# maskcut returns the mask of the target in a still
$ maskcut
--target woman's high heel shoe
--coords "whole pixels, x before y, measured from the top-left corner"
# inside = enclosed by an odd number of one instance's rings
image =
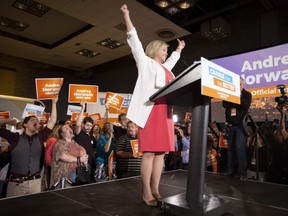
[[[156,207],[157,205],[157,200],[155,199],[149,200],[151,201],[147,201],[144,199],[143,192],[142,194],[142,199],[144,203],[148,206],[152,206]]]
[[[157,200],[155,199],[148,201],[143,200],[143,201],[147,206],[151,206],[156,207],[157,205]]]
[[[153,193],[153,198],[154,196],[155,200],[157,200],[157,201],[162,199],[161,195],[159,193],[158,195],[154,194]]]

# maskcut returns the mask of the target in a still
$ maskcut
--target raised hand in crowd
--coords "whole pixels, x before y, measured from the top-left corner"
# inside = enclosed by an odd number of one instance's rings
[[[108,121],[109,107],[110,107],[108,103],[106,103],[105,106],[105,111],[103,119],[103,124],[106,124]]]
[[[17,122],[16,119],[7,119],[4,118],[0,119],[0,125],[3,125],[8,124],[12,126],[16,126]]]
[[[48,128],[52,130],[55,125],[57,121],[57,104],[59,96],[58,94],[55,94],[55,96],[52,100],[52,106],[50,120],[47,125]]]
[[[86,102],[82,100],[81,100],[80,104],[81,106],[81,110],[79,114],[76,122],[75,133],[76,135],[80,133],[82,128],[81,123],[82,123],[83,115],[84,111],[86,107]]]

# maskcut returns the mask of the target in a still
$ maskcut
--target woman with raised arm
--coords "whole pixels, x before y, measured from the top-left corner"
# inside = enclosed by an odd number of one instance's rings
[[[164,156],[165,152],[174,151],[174,125],[172,117],[172,108],[165,104],[158,104],[149,100],[149,97],[173,79],[175,78],[171,70],[174,66],[180,57],[180,53],[185,46],[185,42],[178,40],[178,47],[166,61],[168,44],[160,40],[155,40],[149,43],[146,48],[145,52],[130,18],[128,7],[125,3],[121,8],[126,23],[128,39],[127,40],[137,65],[138,71],[138,77],[129,108],[127,118],[136,123],[139,127],[139,150],[143,152],[141,167],[141,176],[143,185],[142,194],[143,201],[148,205],[153,206],[157,206],[157,199],[161,198],[159,190],[159,185],[164,163]]]

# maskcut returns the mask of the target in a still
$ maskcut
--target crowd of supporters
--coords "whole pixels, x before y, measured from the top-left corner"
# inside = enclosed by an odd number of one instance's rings
[[[103,127],[95,123],[92,118],[88,117],[83,118],[83,114],[86,107],[86,103],[81,103],[81,110],[75,125],[69,120],[62,122],[57,121],[57,112],[56,105],[59,98],[54,98],[52,102],[51,118],[47,125],[41,125],[39,120],[34,116],[28,116],[21,122],[17,122],[13,119],[1,119],[0,137],[8,142],[9,146],[1,145],[0,184],[1,197],[6,197],[30,194],[47,190],[71,187],[75,185],[77,162],[77,158],[86,166],[91,178],[91,182],[95,183],[140,175],[141,157],[141,152],[134,151],[132,142],[138,140],[137,125],[126,118],[126,114],[122,113],[118,115],[118,122],[108,122],[108,114],[109,106],[106,106],[106,112],[104,118]],[[206,170],[216,173],[225,173],[227,162],[227,145],[225,148],[225,125],[214,122],[209,125],[207,137],[207,151]],[[175,152],[167,152],[165,158],[165,165],[162,171],[168,171],[176,169],[188,170],[190,141],[191,129],[191,119],[186,119],[179,123],[175,124]],[[260,137],[258,142],[263,142],[259,148],[260,166],[260,173],[270,173],[270,179],[275,182],[283,181],[283,176],[277,176],[271,167],[278,167],[285,171],[277,161],[281,159],[274,156],[273,162],[267,152],[268,145]],[[248,137],[247,142],[247,170],[251,178],[256,177],[255,161],[253,162],[255,151],[254,145],[251,140],[253,136],[253,127],[247,126]],[[267,134],[272,127],[276,128],[278,126],[263,124],[261,130]],[[270,151],[277,151],[277,145],[271,145]],[[7,171],[4,179],[3,170]],[[269,171],[269,163],[272,164]]]

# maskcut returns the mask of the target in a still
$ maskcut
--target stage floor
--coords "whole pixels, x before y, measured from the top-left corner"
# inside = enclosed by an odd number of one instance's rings
[[[1,216],[22,216],[26,215],[33,216],[88,216],[92,215],[107,216],[125,216],[129,215],[142,216],[167,215],[159,209],[147,206],[142,202],[140,193],[141,189],[141,181],[140,177],[134,177],[121,180],[75,187],[70,189],[56,190],[32,195],[13,198],[8,198],[0,200],[0,212]],[[216,196],[229,200],[232,205],[232,211],[223,215],[247,216],[249,215],[254,216],[258,215],[265,216],[288,216],[288,186],[266,183],[250,181],[243,181],[220,175],[210,173],[206,173],[205,186],[205,191]],[[163,173],[161,181],[160,191],[163,198],[179,194],[185,192],[187,176],[187,171],[180,170]]]

